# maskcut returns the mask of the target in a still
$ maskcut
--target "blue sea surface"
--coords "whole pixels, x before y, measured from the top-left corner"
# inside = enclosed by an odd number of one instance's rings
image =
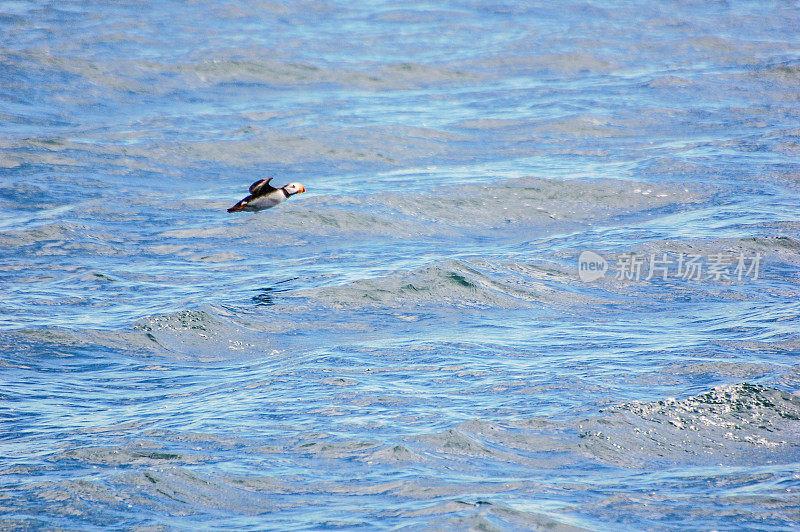
[[[650,4],[594,0],[558,2],[250,2],[0,2],[0,530],[270,530],[351,529],[517,530],[790,530],[800,524],[800,3],[668,1]],[[300,181],[308,191],[262,213],[226,213],[253,182],[271,175],[277,185]]]

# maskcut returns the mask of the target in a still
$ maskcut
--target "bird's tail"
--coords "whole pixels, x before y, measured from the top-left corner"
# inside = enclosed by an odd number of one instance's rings
[[[233,206],[227,209],[227,212],[230,213],[239,211],[243,210],[247,203],[242,200]]]

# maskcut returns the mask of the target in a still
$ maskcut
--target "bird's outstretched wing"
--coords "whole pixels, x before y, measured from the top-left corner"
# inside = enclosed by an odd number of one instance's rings
[[[238,202],[232,207],[228,209],[228,213],[244,210],[248,207],[249,203],[273,192],[280,190],[270,185],[271,178],[266,178],[255,182],[249,187],[250,196],[249,195]],[[262,205],[258,208],[249,210],[262,210],[273,206],[289,196],[285,189],[284,189],[282,198],[278,201],[273,202],[272,204]]]
[[[253,196],[258,196],[270,193],[271,192],[277,190],[277,189],[269,184],[272,179],[273,178],[269,177],[255,182],[250,186],[249,191]]]

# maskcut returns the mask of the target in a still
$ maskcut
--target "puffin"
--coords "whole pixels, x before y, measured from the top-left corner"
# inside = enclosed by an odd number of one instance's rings
[[[230,213],[240,211],[248,211],[255,212],[271,208],[286,200],[293,195],[305,192],[306,190],[302,184],[294,182],[286,185],[280,188],[276,188],[270,185],[270,181],[274,178],[269,177],[255,182],[249,188],[250,194],[238,202],[233,206],[226,210]]]

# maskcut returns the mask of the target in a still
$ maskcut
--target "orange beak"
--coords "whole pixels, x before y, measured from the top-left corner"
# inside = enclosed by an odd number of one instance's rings
[[[301,189],[297,192],[300,193],[306,192],[306,191],[305,187],[301,185]]]

